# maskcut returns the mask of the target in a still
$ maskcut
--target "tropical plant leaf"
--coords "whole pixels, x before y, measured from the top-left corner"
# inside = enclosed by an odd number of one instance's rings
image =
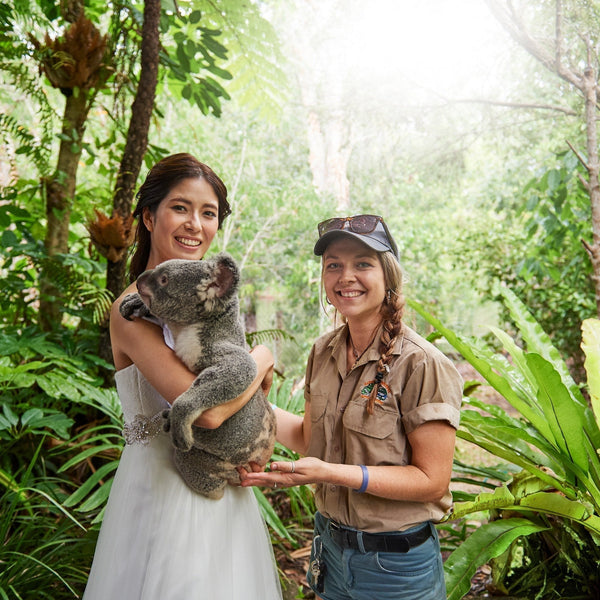
[[[505,507],[506,510],[517,510],[530,509],[543,514],[552,514],[564,518],[576,521],[593,531],[596,535],[600,535],[600,517],[593,515],[594,507],[590,504],[579,501],[573,501],[566,498],[560,494],[555,492],[537,492],[523,497],[519,501],[518,506],[511,507],[509,506]]]
[[[585,363],[585,367],[587,374],[587,382],[593,411],[597,425],[600,429],[600,319],[585,319],[582,324],[582,342],[581,347],[586,356]]]
[[[71,507],[83,501],[83,500],[94,488],[104,478],[117,468],[118,464],[118,461],[114,461],[101,466],[93,475],[92,475],[73,493],[62,503],[66,507]]]
[[[295,341],[295,337],[284,330],[280,329],[266,329],[253,332],[246,332],[246,340],[249,346],[253,347],[258,344],[262,344],[269,341],[282,340]]]
[[[252,488],[257,499],[263,516],[266,522],[279,536],[288,540],[293,543],[294,541],[281,521],[281,520],[269,502],[265,495],[260,489],[254,487]]]
[[[478,567],[486,563],[491,559],[501,555],[517,538],[546,530],[547,527],[537,525],[528,519],[520,518],[511,518],[491,522],[483,525],[464,541],[448,558],[444,565],[448,600],[459,600],[470,590],[472,578]]]
[[[530,372],[525,360],[525,353],[514,341],[507,333],[495,327],[491,326],[490,329],[502,343],[504,349],[508,351],[514,363],[518,370],[523,376],[523,387],[527,386],[527,394],[535,397],[536,385],[535,379]]]
[[[407,304],[416,311],[428,322],[444,335],[446,339],[486,380],[500,394],[518,411],[547,437],[552,435],[551,431],[540,412],[518,394],[507,380],[494,371],[489,361],[479,356],[468,343],[464,342],[460,337],[446,327],[436,318],[431,315],[418,303],[407,298]]]
[[[502,485],[496,488],[492,493],[485,492],[479,493],[473,501],[462,502],[456,503],[453,507],[452,512],[446,520],[453,519],[458,519],[477,512],[503,508],[514,505],[516,499],[507,486]]]
[[[561,376],[549,362],[536,353],[527,353],[526,358],[527,364],[537,380],[538,388],[538,399],[553,435],[550,440],[568,456],[584,473],[588,473],[588,460],[584,445],[584,438],[583,433],[585,424],[582,413],[581,406],[573,402],[573,397],[563,383]]]
[[[572,378],[565,362],[549,337],[520,300],[509,288],[504,287],[500,289],[505,304],[518,327],[519,331],[526,343],[528,351],[539,354],[552,364],[560,376],[563,382],[574,398],[582,405],[587,404],[579,388]]]

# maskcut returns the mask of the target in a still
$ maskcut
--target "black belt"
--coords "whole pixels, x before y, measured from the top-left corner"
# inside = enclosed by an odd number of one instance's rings
[[[335,543],[343,549],[363,550],[359,545],[359,537],[362,532],[362,546],[366,552],[395,552],[406,553],[412,548],[419,546],[432,536],[432,528],[428,522],[423,527],[416,531],[408,533],[378,534],[369,533],[345,528],[334,521],[329,520],[328,525],[331,536]]]

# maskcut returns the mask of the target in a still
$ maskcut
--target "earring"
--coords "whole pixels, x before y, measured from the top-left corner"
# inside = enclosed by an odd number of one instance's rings
[[[388,289],[386,293],[386,299],[388,303],[391,301],[391,297],[392,291]]]
[[[332,303],[326,295],[326,302],[328,305],[332,305]]]

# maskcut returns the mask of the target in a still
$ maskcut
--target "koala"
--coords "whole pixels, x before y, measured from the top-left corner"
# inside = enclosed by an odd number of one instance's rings
[[[236,466],[247,466],[251,460],[264,466],[273,452],[276,429],[275,415],[260,388],[246,405],[215,430],[193,426],[194,421],[207,409],[221,404],[238,396],[247,389],[257,374],[256,364],[247,350],[243,326],[240,320],[238,290],[240,275],[238,267],[232,257],[226,253],[220,253],[210,259],[198,261],[173,259],[141,274],[136,283],[139,292],[125,296],[119,307],[121,315],[127,319],[152,315],[163,320],[172,332],[175,344],[175,353],[197,377],[188,390],[175,399],[170,410],[165,411],[165,430],[170,432],[175,451],[175,464],[186,484],[195,491],[213,499],[221,499],[227,483],[240,483]]]

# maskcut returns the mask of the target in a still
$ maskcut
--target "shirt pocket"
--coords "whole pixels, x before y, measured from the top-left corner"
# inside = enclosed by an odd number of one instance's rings
[[[343,422],[345,429],[377,439],[385,439],[392,435],[398,428],[399,415],[396,410],[382,407],[376,404],[372,415],[368,414],[366,408],[366,402],[350,402],[344,411]]]
[[[404,444],[401,439],[400,428],[400,415],[396,410],[382,407],[376,404],[372,416],[366,412],[366,402],[350,402],[344,412],[343,419],[346,453],[346,462],[357,464],[365,463],[370,464],[401,464],[405,461],[404,452]]]

